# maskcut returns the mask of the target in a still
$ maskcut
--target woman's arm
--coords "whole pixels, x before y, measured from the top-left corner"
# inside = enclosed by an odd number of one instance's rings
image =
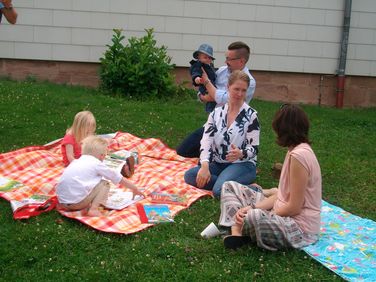
[[[259,202],[255,204],[255,208],[258,209],[266,210],[270,210],[272,209],[277,198],[277,194],[274,194],[269,197],[264,198],[264,199]]]
[[[196,180],[197,188],[202,188],[210,181],[211,175],[209,168],[209,162],[207,161],[203,161],[205,162],[201,162],[201,167],[199,170],[197,174]]]
[[[302,164],[295,158],[292,155],[290,158],[290,195],[288,200],[286,204],[282,206],[275,210],[276,214],[282,216],[292,216],[300,214],[304,201],[304,197],[308,180],[308,172]]]
[[[12,1],[10,0],[2,0],[0,1],[4,6],[4,8],[0,10],[9,23],[14,24],[16,23],[18,14],[17,13],[13,7],[12,5]]]
[[[246,135],[246,142],[242,144],[246,145],[240,149],[242,149],[242,155],[241,159],[246,160],[251,160],[255,158],[257,156],[259,143],[260,133],[260,127],[258,119],[257,112],[253,112],[250,118],[250,122],[247,128],[243,128],[246,132],[245,137]]]
[[[214,111],[209,114],[208,119],[204,126],[204,130],[203,135],[200,142],[200,160],[201,162],[210,160],[210,154],[215,134],[218,131],[214,117]]]

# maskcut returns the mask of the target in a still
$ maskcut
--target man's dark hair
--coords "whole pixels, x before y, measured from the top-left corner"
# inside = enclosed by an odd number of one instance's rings
[[[274,117],[272,124],[272,129],[276,132],[277,136],[276,143],[281,146],[284,147],[296,146],[302,143],[306,143],[310,144],[308,136],[310,124],[307,116],[305,112],[299,107],[295,105],[289,104],[284,104],[277,112]]]
[[[245,43],[240,41],[237,41],[232,43],[228,46],[228,50],[236,50],[239,57],[242,58],[243,58],[248,62],[250,54],[250,50],[249,46]]]

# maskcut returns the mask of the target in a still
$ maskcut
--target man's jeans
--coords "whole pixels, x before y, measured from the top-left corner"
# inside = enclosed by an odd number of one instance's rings
[[[200,142],[202,138],[204,130],[204,127],[200,127],[200,128],[191,133],[191,134],[184,139],[177,149],[177,154],[183,157],[194,158],[198,158],[200,155]]]

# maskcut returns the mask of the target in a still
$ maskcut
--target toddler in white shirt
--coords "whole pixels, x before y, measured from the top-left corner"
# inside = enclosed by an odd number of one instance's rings
[[[108,141],[100,136],[89,136],[83,140],[81,157],[72,161],[64,171],[57,185],[56,193],[60,204],[68,210],[83,210],[89,216],[102,216],[99,210],[99,206],[107,201],[110,185],[106,178],[115,184],[121,184],[132,190],[133,195],[143,195],[136,186],[126,179],[118,172],[108,167],[102,162],[107,154]]]

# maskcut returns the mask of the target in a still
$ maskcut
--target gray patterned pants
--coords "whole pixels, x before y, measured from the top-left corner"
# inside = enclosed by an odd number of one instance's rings
[[[230,227],[235,224],[235,216],[238,210],[243,207],[248,206],[252,207],[245,216],[242,231],[242,235],[251,237],[252,241],[256,242],[259,247],[273,251],[285,248],[300,248],[313,243],[318,240],[318,235],[307,234],[302,232],[298,224],[290,217],[282,217],[277,215],[272,211],[263,210],[254,208],[256,203],[264,199],[264,196],[260,190],[255,187],[242,185],[233,181],[229,181],[224,183],[221,194],[221,212],[219,225]]]

